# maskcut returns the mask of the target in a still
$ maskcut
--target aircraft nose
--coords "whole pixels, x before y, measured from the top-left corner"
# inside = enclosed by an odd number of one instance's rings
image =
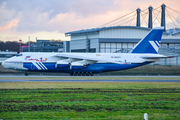
[[[2,66],[5,68],[9,68],[7,66],[7,62],[6,64],[4,60],[2,63]]]

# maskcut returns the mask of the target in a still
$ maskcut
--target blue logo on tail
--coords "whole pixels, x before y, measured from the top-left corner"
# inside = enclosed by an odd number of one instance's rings
[[[143,39],[139,42],[137,44],[132,50],[131,53],[152,53],[157,54],[159,49],[160,44],[162,35],[163,33],[164,27],[157,27],[153,29],[152,29],[144,39]]]

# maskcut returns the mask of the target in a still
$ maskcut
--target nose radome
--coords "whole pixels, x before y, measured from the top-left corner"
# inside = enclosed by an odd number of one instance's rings
[[[3,67],[6,68],[7,68],[5,61],[3,61],[2,64]]]
[[[4,62],[3,60],[2,65],[4,68]]]

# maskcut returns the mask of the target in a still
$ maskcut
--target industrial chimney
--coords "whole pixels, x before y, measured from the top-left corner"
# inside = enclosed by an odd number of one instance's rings
[[[165,9],[166,5],[164,4],[162,4],[161,7],[162,11],[161,18],[161,26],[164,26],[164,33],[166,31],[165,20]]]
[[[141,9],[139,8],[135,11],[137,11],[137,21],[136,26],[139,27],[140,27],[140,13]]]
[[[147,9],[149,9],[149,15],[148,28],[151,28],[151,30],[153,26],[152,21],[152,13],[153,7],[151,6]]]

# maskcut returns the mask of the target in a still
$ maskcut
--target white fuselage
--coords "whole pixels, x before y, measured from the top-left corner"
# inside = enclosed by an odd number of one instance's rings
[[[60,54],[66,55],[70,55],[83,56],[82,60],[78,59],[73,59],[71,62],[70,60],[71,64],[79,62],[79,61],[83,61],[84,58],[91,58],[94,60],[98,60],[96,63],[96,64],[101,63],[108,64],[110,63],[124,65],[138,64],[142,64],[146,62],[154,62],[160,59],[146,59],[142,57],[163,57],[163,55],[155,54],[144,54],[126,53],[62,53]],[[44,63],[54,63],[53,65],[65,60],[69,59],[68,58],[57,56],[60,53],[20,53],[19,56],[15,56],[6,60],[1,64],[6,68],[10,69],[23,70],[30,70],[29,68],[25,67],[24,66],[25,63],[33,63],[38,62],[43,63],[43,65],[37,65],[42,69],[37,69],[40,70],[49,70],[44,68],[46,68],[46,66],[44,67],[43,68]],[[74,64],[76,65],[78,64]]]

